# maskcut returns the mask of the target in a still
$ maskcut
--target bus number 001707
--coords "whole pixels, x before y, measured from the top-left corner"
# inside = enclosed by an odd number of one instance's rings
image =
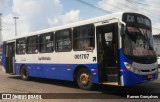
[[[75,54],[74,58],[77,59],[88,59],[89,58],[89,54]]]

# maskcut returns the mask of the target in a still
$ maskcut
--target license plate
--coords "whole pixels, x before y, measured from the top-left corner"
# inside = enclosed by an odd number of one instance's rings
[[[152,79],[153,77],[153,75],[148,75],[148,79]]]

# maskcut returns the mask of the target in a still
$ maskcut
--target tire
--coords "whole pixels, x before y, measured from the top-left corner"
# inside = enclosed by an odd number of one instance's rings
[[[82,69],[80,69],[77,75],[77,83],[80,88],[86,90],[91,90],[93,87],[93,80],[91,75],[89,71],[90,70],[88,70],[84,68]]]
[[[29,74],[27,69],[26,66],[22,66],[21,71],[21,79],[25,81],[29,80],[29,75],[28,77]]]

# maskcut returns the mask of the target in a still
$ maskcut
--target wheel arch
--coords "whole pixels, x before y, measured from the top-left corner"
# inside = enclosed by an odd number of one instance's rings
[[[76,67],[73,74],[73,80],[76,81],[77,75],[80,69],[87,69],[91,74],[91,72],[88,67],[83,65],[80,65]]]
[[[21,74],[21,70],[23,67],[24,65],[26,68],[28,67],[24,64],[23,63],[20,67],[19,74]],[[27,70],[28,70],[29,69],[27,69]]]

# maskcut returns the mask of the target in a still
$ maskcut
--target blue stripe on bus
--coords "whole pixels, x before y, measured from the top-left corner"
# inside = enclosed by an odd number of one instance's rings
[[[35,77],[46,78],[55,79],[66,80],[73,81],[74,80],[73,76],[74,70],[75,72],[76,67],[81,66],[78,64],[24,64],[22,65],[26,65],[29,72],[29,76]],[[96,64],[83,64],[84,67],[88,68],[91,73],[93,79],[93,83],[99,83],[98,78],[98,65]],[[20,74],[20,68],[22,64],[20,63],[16,63],[16,73],[17,75]],[[96,75],[93,74],[96,72]]]
[[[4,52],[5,46],[4,48],[5,44],[6,43],[3,43],[2,54],[2,65],[5,69],[6,67],[6,63],[5,54],[4,56],[5,52]]]

